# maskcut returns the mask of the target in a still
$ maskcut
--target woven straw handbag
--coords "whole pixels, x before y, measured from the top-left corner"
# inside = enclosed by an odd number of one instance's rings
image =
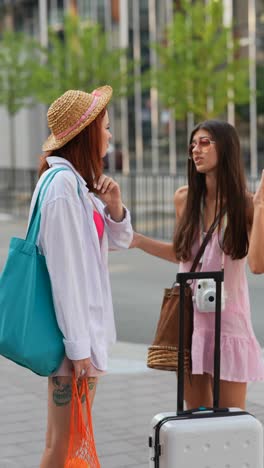
[[[153,343],[148,349],[148,354],[147,363],[148,367],[161,370],[173,371],[177,371],[178,361],[179,311],[180,289],[178,285],[173,286],[175,287],[165,289],[160,315],[155,337]],[[192,291],[190,286],[186,286],[185,291],[185,308],[184,312],[185,316],[184,339],[184,368],[186,372],[190,369],[191,361],[191,340],[193,328],[193,314]]]
[[[152,344],[148,349],[147,362],[147,366],[154,369],[172,371],[177,371],[178,367],[179,322],[180,289],[178,284],[174,284],[171,288],[165,289],[158,323],[154,340]],[[192,290],[188,283],[185,288],[184,333],[184,372],[191,372],[191,351],[193,327],[193,311]],[[191,272],[195,271],[206,247],[210,239],[220,220],[220,215],[218,215],[208,231],[200,247],[190,270]]]

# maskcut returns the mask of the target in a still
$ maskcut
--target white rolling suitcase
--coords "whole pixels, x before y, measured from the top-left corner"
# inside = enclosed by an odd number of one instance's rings
[[[177,281],[180,285],[180,309],[184,311],[184,288],[187,280],[196,279],[213,278],[216,282],[216,311],[214,369],[214,401],[213,408],[200,408],[188,411],[183,410],[184,379],[183,360],[183,344],[184,316],[180,313],[179,361],[178,365],[177,402],[177,412],[156,414],[151,423],[151,434],[149,438],[149,468],[263,468],[263,431],[262,424],[252,415],[238,408],[219,408],[220,350],[221,316],[221,284],[223,280],[223,271],[218,272],[188,273],[178,273]]]

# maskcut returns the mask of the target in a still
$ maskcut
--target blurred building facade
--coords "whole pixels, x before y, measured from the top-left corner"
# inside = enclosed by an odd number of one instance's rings
[[[156,66],[156,56],[149,44],[162,38],[164,29],[172,17],[173,9],[180,5],[180,0],[8,0],[1,0],[0,4],[1,12],[0,31],[7,27],[27,32],[37,37],[44,43],[47,39],[47,29],[48,25],[58,29],[63,28],[63,16],[66,10],[70,8],[84,19],[88,18],[93,21],[101,23],[105,31],[109,33],[109,47],[122,46],[127,47],[129,56],[135,60],[134,75],[138,77],[145,68]],[[108,165],[112,171],[116,169],[126,172],[130,170],[173,173],[185,173],[186,157],[187,131],[186,122],[175,122],[170,112],[160,105],[156,89],[145,91],[137,80],[132,98],[123,98],[110,107],[111,126],[113,137],[112,154],[109,154]],[[224,0],[226,22],[235,17],[235,35],[241,39],[242,54],[256,58],[257,67],[251,68],[251,86],[253,90],[256,79],[256,69],[264,68],[264,0]],[[244,106],[235,117],[235,123],[241,138],[243,153],[247,169],[252,175],[264,166],[264,108],[257,110],[254,94],[250,106]],[[16,118],[17,146],[17,163],[19,167],[35,167],[38,162],[37,156],[41,151],[41,143],[47,134],[45,119],[46,108],[37,105],[34,109],[20,111]],[[2,151],[0,165],[6,168],[9,164],[9,151],[7,118],[4,110],[0,109],[1,126],[0,135]],[[227,111],[227,119],[232,120],[232,108]],[[139,60],[144,65],[138,66]]]

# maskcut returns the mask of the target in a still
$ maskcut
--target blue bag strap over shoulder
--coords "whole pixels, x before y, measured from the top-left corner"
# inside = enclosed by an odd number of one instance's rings
[[[38,233],[39,233],[41,216],[41,208],[48,188],[51,182],[55,176],[58,172],[67,170],[69,169],[63,168],[57,168],[59,169],[52,170],[45,178],[39,190],[34,207],[32,213],[26,236],[26,240],[31,243],[36,244]]]

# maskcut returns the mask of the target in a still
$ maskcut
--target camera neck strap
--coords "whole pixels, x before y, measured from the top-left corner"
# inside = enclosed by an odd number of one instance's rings
[[[209,242],[211,238],[213,233],[220,222],[222,216],[226,215],[226,207],[224,207],[221,213],[219,212],[214,221],[210,227],[203,240],[198,251],[191,267],[190,272],[194,272],[195,271],[208,243]],[[223,259],[222,257],[222,269],[223,267]],[[224,256],[224,251],[223,254]]]
[[[224,270],[225,256],[223,247],[225,231],[227,226],[227,218],[226,205],[222,210],[222,215],[219,220],[219,225],[222,217],[222,223],[220,231],[218,237],[219,245],[222,251],[221,262],[221,269]],[[201,202],[200,223],[200,245],[202,245],[202,242],[206,235],[205,233],[204,222],[204,198],[202,198]],[[202,261],[201,259],[200,257],[200,261]]]

